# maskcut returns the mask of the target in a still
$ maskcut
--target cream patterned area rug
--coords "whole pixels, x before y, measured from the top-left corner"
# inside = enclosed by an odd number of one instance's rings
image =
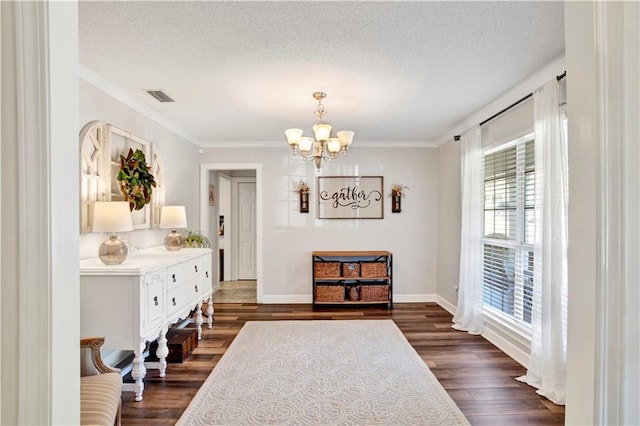
[[[307,321],[259,321],[246,323],[178,421],[180,425],[468,425],[468,421],[392,320],[311,320]]]

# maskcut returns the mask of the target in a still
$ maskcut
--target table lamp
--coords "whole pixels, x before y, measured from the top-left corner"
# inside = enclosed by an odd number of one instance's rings
[[[174,251],[180,250],[182,248],[184,241],[184,236],[176,231],[177,228],[186,228],[187,224],[185,206],[162,206],[161,213],[160,228],[173,229],[165,238],[165,246],[167,250]]]
[[[114,265],[121,264],[126,258],[128,253],[128,249],[125,243],[117,238],[116,232],[127,232],[133,230],[131,215],[128,202],[105,202],[95,201],[94,206],[92,232],[108,232],[111,234],[108,239],[101,244],[98,251],[98,255],[101,261],[107,265]]]

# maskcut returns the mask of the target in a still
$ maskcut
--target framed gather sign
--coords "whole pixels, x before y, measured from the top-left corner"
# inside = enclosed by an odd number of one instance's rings
[[[326,177],[318,177],[318,217],[322,219],[383,219],[383,176],[328,176]]]

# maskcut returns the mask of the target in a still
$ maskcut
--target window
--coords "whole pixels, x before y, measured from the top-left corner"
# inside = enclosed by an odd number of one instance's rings
[[[530,326],[532,310],[534,253],[533,248],[535,229],[534,213],[535,201],[535,163],[533,133],[484,153],[483,164],[484,188],[483,281],[483,296],[484,304],[500,315],[526,326]]]

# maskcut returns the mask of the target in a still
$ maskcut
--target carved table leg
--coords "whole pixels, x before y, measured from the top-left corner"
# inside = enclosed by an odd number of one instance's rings
[[[202,310],[202,301],[199,301],[199,302],[195,311],[195,321],[194,321],[196,325],[198,333],[198,340],[201,340],[202,330],[203,319]]]
[[[212,330],[213,319],[214,313],[214,309],[212,300],[212,296],[210,295],[207,302],[207,318],[208,328]]]
[[[133,362],[132,377],[135,381],[134,387],[135,395],[135,401],[142,401],[143,397],[144,384],[143,380],[146,374],[146,368],[144,365],[144,357],[143,353],[146,345],[143,340],[134,351],[135,356]]]
[[[166,335],[168,330],[168,326],[164,326],[160,332],[158,339],[158,346],[156,352],[156,354],[159,360],[159,377],[165,377],[167,364],[166,358],[169,352],[167,344],[167,340]]]

